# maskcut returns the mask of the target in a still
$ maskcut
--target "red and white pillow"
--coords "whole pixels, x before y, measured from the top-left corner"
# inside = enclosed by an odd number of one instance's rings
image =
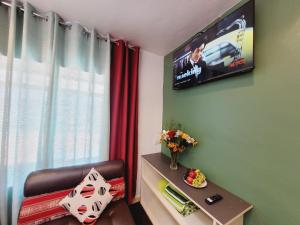
[[[93,168],[91,170],[81,183],[63,199],[58,204],[66,209],[82,223],[85,224],[92,224],[98,219],[102,212],[105,208],[111,201],[113,197],[109,192],[111,185],[105,182],[104,178]]]
[[[113,197],[112,201],[116,201],[124,198],[125,196],[125,181],[124,177],[118,177],[120,178],[115,178],[107,181],[105,181],[111,185],[110,191],[109,191],[110,193]]]
[[[63,208],[58,204],[68,193],[74,189],[69,189],[45,194],[40,195],[26,198],[23,200],[18,220],[18,225],[37,225],[42,224],[71,214]]]

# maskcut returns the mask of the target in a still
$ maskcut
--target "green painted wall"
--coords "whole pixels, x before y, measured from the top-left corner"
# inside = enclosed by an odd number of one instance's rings
[[[256,208],[246,216],[246,225],[300,225],[300,93],[300,0],[284,0],[256,0],[256,6],[255,50],[256,68],[252,73],[218,81],[193,88],[177,91],[172,90],[172,52],[165,57],[163,122],[164,126],[172,119],[183,124],[187,132],[200,139],[200,145],[181,154],[180,161],[187,166],[201,168],[209,179],[253,204]],[[164,147],[162,152],[167,153]]]

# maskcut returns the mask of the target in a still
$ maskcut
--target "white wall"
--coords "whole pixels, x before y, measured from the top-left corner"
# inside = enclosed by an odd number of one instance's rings
[[[137,188],[136,197],[139,198],[140,194],[140,183],[141,155],[153,153],[162,151],[159,142],[159,137],[162,127],[163,98],[163,69],[164,60],[163,56],[156,55],[147,51],[141,50],[140,53],[139,80],[139,119],[138,123],[139,128],[138,135],[138,146],[139,156],[138,165]]]

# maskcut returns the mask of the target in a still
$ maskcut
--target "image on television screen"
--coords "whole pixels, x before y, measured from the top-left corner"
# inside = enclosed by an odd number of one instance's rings
[[[235,74],[252,70],[254,67],[254,56],[253,51],[254,43],[253,39],[254,19],[254,1],[251,0],[209,28],[204,32],[202,32],[174,53],[173,58],[173,89],[181,89],[231,76]]]

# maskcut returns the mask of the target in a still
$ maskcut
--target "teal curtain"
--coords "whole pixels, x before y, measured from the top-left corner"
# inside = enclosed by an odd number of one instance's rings
[[[0,139],[1,143],[0,160],[0,217],[1,225],[16,224],[20,204],[23,197],[23,187],[25,179],[30,172],[38,169],[85,163],[108,160],[109,114],[109,95],[110,41],[108,35],[106,41],[98,36],[94,30],[88,31],[77,23],[70,23],[66,26],[61,25],[59,16],[53,12],[45,13],[44,18],[36,17],[31,13],[36,10],[28,3],[24,3],[24,13],[17,9],[16,2],[12,0],[12,8],[0,4]]]

